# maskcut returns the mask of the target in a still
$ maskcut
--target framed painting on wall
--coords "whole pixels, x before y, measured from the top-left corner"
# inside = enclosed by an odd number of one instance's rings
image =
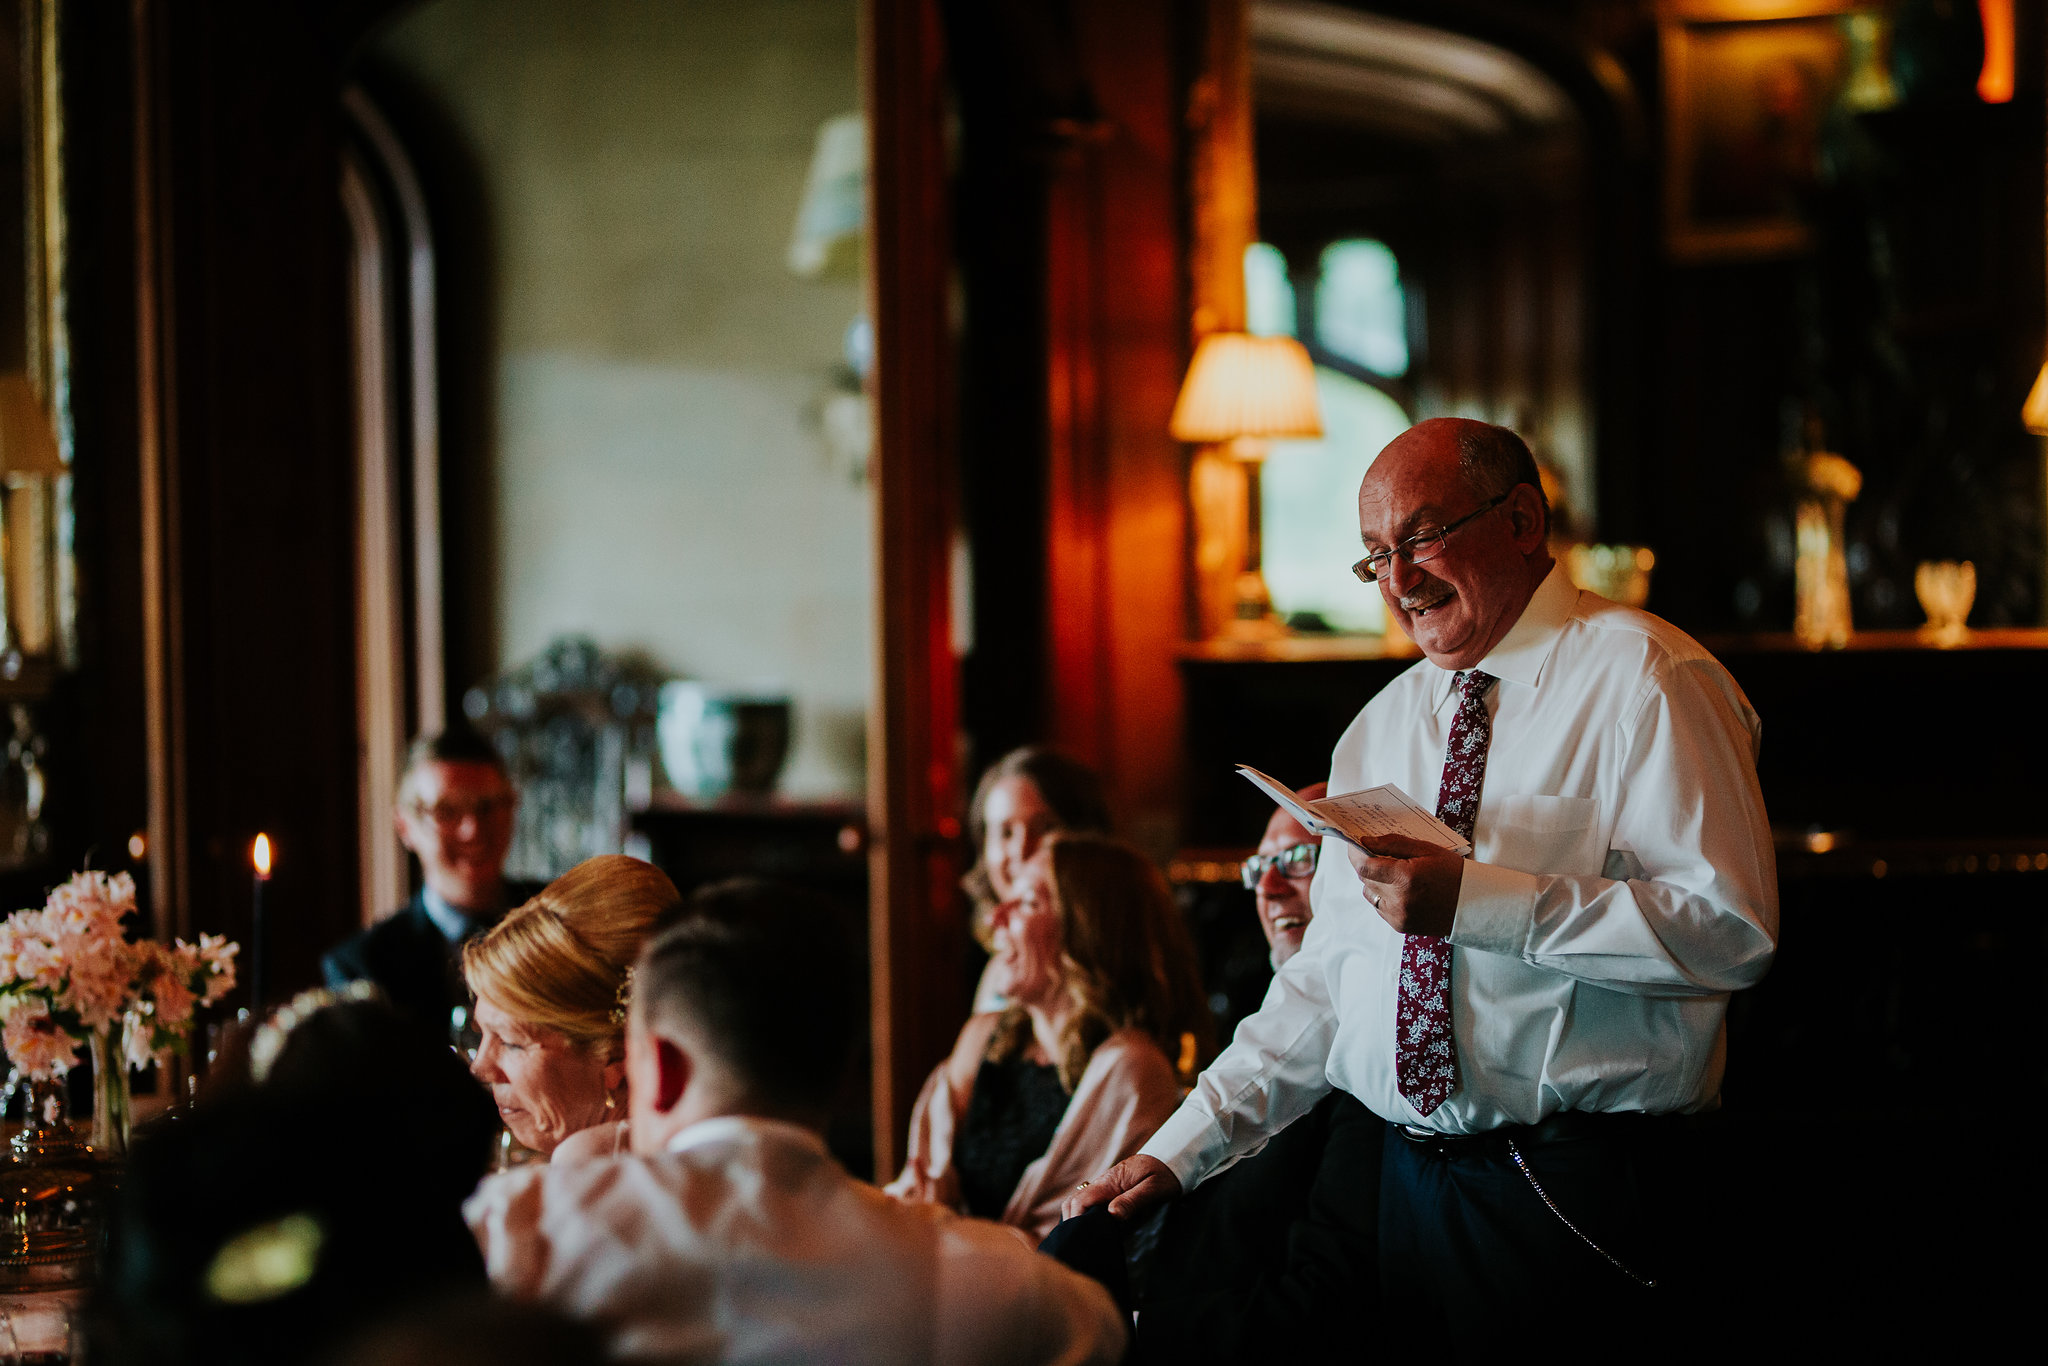
[[[1666,155],[1664,201],[1667,248],[1679,260],[1753,259],[1801,252],[1811,241],[1803,206],[1817,179],[1822,127],[1848,80],[1851,52],[1845,20],[1863,6],[1826,0],[1666,0],[1660,11]]]

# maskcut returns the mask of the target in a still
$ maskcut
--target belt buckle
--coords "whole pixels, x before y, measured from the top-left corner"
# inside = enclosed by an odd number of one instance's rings
[[[1399,1129],[1405,1140],[1425,1149],[1440,1158],[1448,1158],[1458,1149],[1458,1139],[1464,1136],[1443,1133],[1419,1126],[1400,1124]]]

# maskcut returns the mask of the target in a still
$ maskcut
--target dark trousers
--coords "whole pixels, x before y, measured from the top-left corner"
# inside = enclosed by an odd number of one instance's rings
[[[1132,1362],[1221,1363],[1358,1358],[1359,1334],[1376,1332],[1380,1166],[1386,1125],[1353,1097],[1336,1091],[1270,1141],[1263,1151],[1207,1181],[1169,1207],[1149,1269]]]
[[[1684,1323],[1701,1271],[1685,1240],[1699,1229],[1697,1198],[1712,1186],[1689,1151],[1682,1121],[1617,1115],[1572,1135],[1540,1142],[1523,1131],[1515,1143],[1554,1210],[1513,1161],[1505,1136],[1418,1143],[1390,1124],[1385,1140],[1380,1203],[1380,1279],[1389,1337],[1406,1349],[1472,1359],[1506,1351],[1539,1355],[1604,1351],[1653,1341],[1666,1353],[1681,1346],[1658,1327]],[[1587,1238],[1621,1263],[1626,1272],[1586,1243]],[[1657,1282],[1641,1286],[1628,1272]]]

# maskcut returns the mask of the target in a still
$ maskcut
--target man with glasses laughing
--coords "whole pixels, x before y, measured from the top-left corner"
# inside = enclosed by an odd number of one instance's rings
[[[1373,1344],[1434,1359],[1563,1347],[1562,1331],[1592,1355],[1615,1354],[1641,1322],[1683,1323],[1710,1268],[1700,1250],[1712,1225],[1690,1117],[1719,1105],[1729,995],[1764,976],[1778,937],[1774,855],[1755,768],[1760,722],[1737,684],[1704,649],[1665,621],[1576,589],[1546,548],[1550,516],[1532,456],[1515,433],[1472,420],[1435,418],[1410,429],[1377,456],[1359,488],[1362,557],[1353,568],[1426,656],[1369,701],[1334,748],[1329,788],[1340,793],[1397,783],[1473,846],[1471,856],[1387,837],[1370,853],[1329,839],[1310,887],[1315,916],[1260,1007],[1199,1079],[1190,1097],[1138,1153],[1069,1198],[1069,1214],[1100,1204],[1127,1218],[1194,1186],[1339,1089],[1387,1121],[1379,1170],[1353,1173],[1379,1191],[1379,1312],[1368,1326]]]
[[[1313,913],[1309,897],[1310,883],[1317,866],[1321,842],[1283,808],[1276,809],[1267,826],[1256,854],[1242,863],[1240,873],[1243,885],[1254,893],[1260,926],[1269,944],[1272,966],[1276,972],[1298,950]],[[1328,785],[1319,783],[1297,790],[1306,802],[1325,796]]]

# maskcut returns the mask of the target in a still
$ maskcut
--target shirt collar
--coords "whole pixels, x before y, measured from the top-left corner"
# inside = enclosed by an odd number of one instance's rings
[[[1534,686],[1540,681],[1543,669],[1576,609],[1579,592],[1561,562],[1556,562],[1538,587],[1516,623],[1474,668],[1505,681]],[[1456,694],[1456,671],[1441,669],[1432,694],[1432,711],[1439,710]]]
[[[818,1155],[829,1157],[829,1151],[821,1135],[809,1129],[783,1121],[744,1115],[721,1115],[691,1124],[671,1135],[664,1146],[666,1151],[673,1154],[724,1141],[728,1142],[754,1133],[777,1142],[791,1144],[809,1149]]]
[[[422,888],[421,900],[426,913],[434,925],[451,944],[458,944],[467,937],[471,929],[471,917],[447,901],[429,886]]]
[[[430,886],[423,886],[421,893],[422,904],[430,920],[451,944],[459,944],[470,936],[495,923],[505,908],[503,884],[497,904],[485,912],[466,911],[443,898]]]

